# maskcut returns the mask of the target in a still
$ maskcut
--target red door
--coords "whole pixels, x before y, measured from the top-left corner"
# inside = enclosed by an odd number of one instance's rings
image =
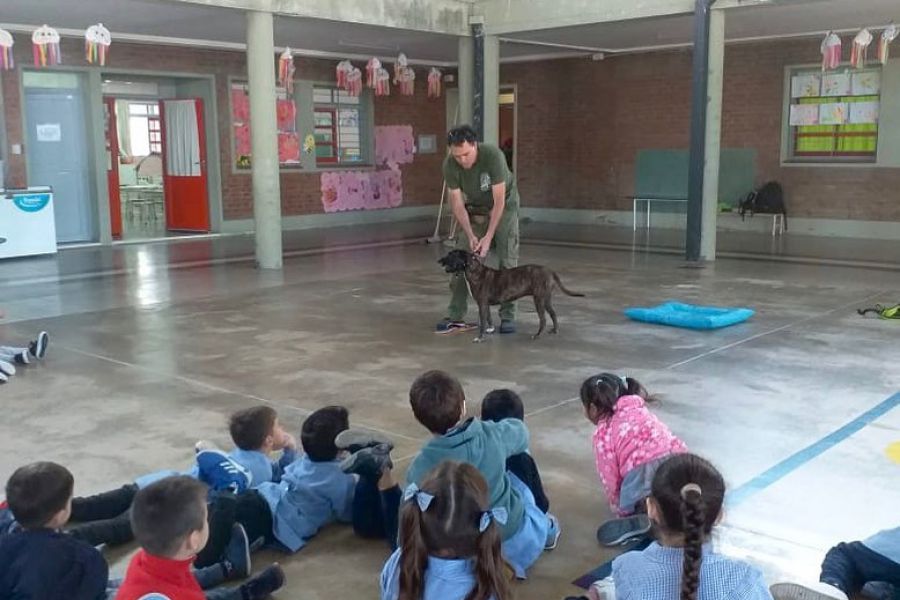
[[[121,239],[122,233],[122,217],[119,178],[119,151],[115,99],[111,97],[104,97],[104,104],[107,163],[107,172],[111,228],[112,236],[117,239]]]
[[[210,229],[207,177],[206,147],[204,131],[203,103],[201,99],[165,100],[160,103],[162,130],[162,147],[166,222],[168,230],[196,231],[205,232]]]

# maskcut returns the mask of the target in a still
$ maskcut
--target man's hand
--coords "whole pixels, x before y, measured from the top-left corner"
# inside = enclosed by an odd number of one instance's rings
[[[480,243],[480,240],[473,235],[468,235],[468,239],[471,252],[476,253]]]
[[[473,247],[473,252],[482,258],[486,257],[491,247],[492,239],[490,236],[485,236]]]

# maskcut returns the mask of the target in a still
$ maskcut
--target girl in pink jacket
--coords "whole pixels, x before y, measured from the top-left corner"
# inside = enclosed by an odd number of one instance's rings
[[[586,418],[597,426],[592,438],[596,467],[613,513],[621,517],[604,523],[598,530],[597,537],[602,545],[618,545],[644,535],[650,530],[650,523],[645,514],[644,500],[650,495],[650,486],[657,467],[670,455],[687,451],[686,445],[674,435],[668,427],[647,409],[646,402],[651,399],[645,389],[637,380],[608,373],[603,373],[589,378],[583,382],[580,392]]]

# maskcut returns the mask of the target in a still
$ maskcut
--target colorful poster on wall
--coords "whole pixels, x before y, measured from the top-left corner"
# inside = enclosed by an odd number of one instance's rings
[[[344,171],[338,172],[323,172],[320,179],[323,208],[326,213],[354,210],[376,210],[396,207],[402,205],[402,176],[399,169],[387,169],[379,171],[367,172]]]
[[[296,106],[294,101],[283,88],[276,88],[276,113],[278,133],[278,145],[279,161],[281,165],[300,166],[300,146],[296,121]],[[232,126],[234,134],[234,155],[235,165],[239,168],[247,168],[251,167],[250,116],[249,95],[247,83],[232,83],[231,90]]]
[[[789,122],[791,126],[809,126],[819,124],[819,104],[794,104],[790,106]]]
[[[821,85],[821,74],[818,73],[794,74],[791,80],[791,94],[793,98],[808,97],[816,97],[820,95]]]
[[[848,103],[844,102],[820,104],[819,125],[841,125],[846,123],[848,118]]]
[[[850,109],[849,122],[852,124],[873,124],[878,122],[880,102],[854,102],[849,104]]]
[[[845,96],[850,95],[851,89],[851,75],[848,73],[829,73],[822,76],[822,89],[821,96],[830,97]]]
[[[394,170],[398,165],[412,163],[415,152],[415,145],[412,126],[406,125],[398,126],[380,126],[375,128],[375,153],[377,165],[386,165]]]
[[[866,72],[854,73],[852,76],[851,91],[853,96],[868,95],[878,95],[880,92],[880,72],[876,71],[864,71]]]

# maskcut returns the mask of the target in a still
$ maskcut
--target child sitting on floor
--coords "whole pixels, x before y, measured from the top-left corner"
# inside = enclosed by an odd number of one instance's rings
[[[49,342],[49,336],[47,332],[41,330],[36,339],[28,343],[27,347],[9,346],[0,345],[0,383],[6,383],[11,376],[15,375],[16,371],[14,364],[22,365],[26,365],[30,364],[32,360],[42,360],[45,356]],[[0,311],[0,318],[4,317],[2,311]]]
[[[648,496],[655,469],[670,455],[687,451],[686,445],[673,434],[666,425],[648,410],[646,403],[650,398],[646,390],[637,380],[608,373],[602,373],[584,380],[580,391],[585,417],[596,426],[592,441],[596,467],[613,513],[623,518],[610,520],[601,525],[597,532],[598,541],[603,545],[614,546],[644,535],[650,530],[650,522],[644,514],[644,501]]]
[[[501,526],[509,520],[505,507],[491,508],[487,482],[473,465],[445,460],[424,477],[420,488],[413,483],[405,490],[400,527],[400,546],[386,562],[381,575],[381,600],[509,600],[513,598],[510,569],[501,552]]]
[[[202,600],[214,598],[218,600],[261,600],[284,585],[284,574],[277,562],[239,587],[222,589],[205,595],[190,568],[196,555],[206,544],[208,537],[206,498],[207,489],[204,484],[188,476],[175,476],[160,480],[140,490],[135,497],[131,515],[134,534],[141,548],[130,561],[125,578],[115,596],[115,600],[138,600],[153,595],[174,600]]]
[[[236,447],[227,454],[251,473],[250,487],[257,487],[265,482],[279,482],[286,467],[296,460],[296,439],[285,431],[279,421],[278,413],[270,406],[261,405],[239,411],[231,415],[229,423],[229,432]],[[279,451],[282,453],[278,461],[271,460],[269,454]]]
[[[780,583],[772,586],[771,591],[776,600],[846,600],[865,588],[865,595],[878,600],[892,600],[900,598],[900,527],[881,531],[863,541],[841,543],[831,549],[826,555],[821,568],[820,582],[803,585],[795,583]]]
[[[356,532],[365,537],[386,538],[395,545],[394,525],[401,492],[391,476],[390,442],[378,434],[349,429],[349,414],[343,406],[329,406],[315,411],[304,421],[301,432],[301,443],[305,454],[286,468],[280,483],[266,482],[255,489],[236,494],[225,493],[217,496],[212,503],[210,518],[211,531],[210,540],[198,557],[197,565],[208,565],[220,559],[228,532],[234,523],[243,524],[253,545],[272,545],[296,553],[325,525],[332,522],[352,523]],[[342,450],[352,454],[345,459],[339,457]]]
[[[613,561],[611,577],[594,583],[587,594],[591,600],[639,599],[644,600],[716,600],[734,598],[745,600],[772,600],[760,570],[751,565],[715,552],[711,542],[712,529],[720,520],[725,491],[725,483],[720,473],[707,461],[693,454],[678,454],[667,459],[658,466],[652,481],[651,493],[646,502],[648,515],[653,523],[658,541],[644,550],[625,553]]]
[[[491,507],[506,510],[509,519],[501,528],[504,554],[515,570],[517,577],[524,578],[526,571],[537,559],[543,550],[555,548],[560,534],[559,524],[555,517],[541,512],[527,486],[515,477],[511,477],[506,468],[507,458],[527,451],[529,434],[523,422],[515,419],[507,419],[498,423],[470,418],[466,419],[466,401],[462,387],[456,379],[442,371],[429,371],[417,378],[412,385],[409,393],[411,406],[416,419],[431,432],[433,437],[427,441],[407,470],[407,483],[421,484],[427,473],[445,460],[455,460],[472,464],[481,472],[488,484]]]
[[[482,401],[481,420],[498,422],[510,418],[517,419],[524,422],[524,406],[522,400],[514,391],[507,389],[497,389],[488,393]],[[509,472],[519,478],[531,491],[539,508],[546,514],[549,510],[549,501],[544,491],[542,481],[536,463],[527,451],[507,458],[506,467]]]
[[[59,531],[69,519],[74,483],[73,475],[62,466],[51,462],[38,462],[19,467],[7,481],[6,494],[10,512],[19,526],[15,530],[0,537],[0,598],[32,598],[44,600],[97,600],[105,596],[108,577],[108,566],[100,552],[87,543]]]

